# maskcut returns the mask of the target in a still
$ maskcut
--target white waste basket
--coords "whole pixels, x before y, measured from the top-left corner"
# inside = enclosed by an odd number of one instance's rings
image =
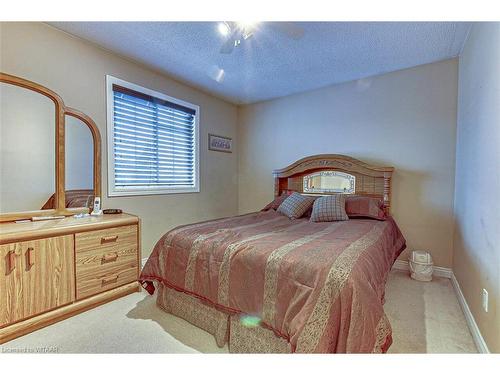
[[[409,259],[409,266],[412,278],[416,280],[423,281],[431,281],[433,272],[433,261],[431,256],[428,252],[424,251],[413,251]]]

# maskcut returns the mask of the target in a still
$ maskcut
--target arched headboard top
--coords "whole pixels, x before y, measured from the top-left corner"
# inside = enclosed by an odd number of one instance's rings
[[[303,177],[314,172],[325,171],[337,171],[346,173],[355,176],[355,194],[358,195],[377,197],[383,200],[386,212],[389,213],[391,202],[391,180],[394,167],[384,167],[372,165],[351,157],[345,155],[333,154],[320,154],[303,158],[282,169],[277,169],[273,171],[275,186],[274,192],[275,196],[279,196],[284,190],[291,190],[299,192],[303,192]]]

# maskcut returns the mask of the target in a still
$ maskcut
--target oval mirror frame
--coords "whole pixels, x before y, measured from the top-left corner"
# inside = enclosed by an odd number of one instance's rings
[[[55,108],[55,186],[55,208],[51,209],[30,211],[16,212],[0,214],[0,222],[4,222],[25,219],[30,219],[35,216],[45,216],[62,215],[67,216],[83,212],[88,212],[88,208],[66,208],[65,201],[65,115],[76,117],[88,126],[92,134],[94,145],[94,162],[93,179],[95,196],[101,196],[101,138],[100,133],[94,121],[88,116],[82,112],[72,108],[66,107],[61,97],[53,91],[37,83],[15,76],[6,73],[0,72],[0,82],[17,86],[34,91],[49,98],[54,102]]]

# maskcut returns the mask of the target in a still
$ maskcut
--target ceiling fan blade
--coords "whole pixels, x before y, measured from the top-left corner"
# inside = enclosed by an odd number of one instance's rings
[[[221,48],[220,51],[220,53],[225,54],[229,54],[233,51],[235,44],[235,39],[234,41],[233,35],[232,35],[228,37],[228,39],[224,43]]]
[[[230,34],[228,35],[227,39],[222,46],[220,50],[220,53],[225,54],[231,54],[236,44],[236,40],[239,39],[238,36],[238,28],[236,22],[229,21],[225,21],[226,25],[228,26],[230,30]]]
[[[304,33],[304,29],[300,26],[293,22],[272,22],[271,21],[270,26],[274,28],[278,31],[282,33],[295,40],[297,40],[303,37]]]

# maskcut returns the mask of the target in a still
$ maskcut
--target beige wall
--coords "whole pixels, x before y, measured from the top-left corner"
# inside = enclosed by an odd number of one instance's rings
[[[168,77],[43,24],[39,23],[2,23],[0,31],[1,45],[0,68],[3,72],[16,75],[42,84],[58,93],[67,105],[80,110],[92,117],[99,127],[105,147],[106,130],[105,75],[109,74],[164,93],[200,106],[200,153],[201,193],[162,195],[137,197],[103,198],[104,207],[121,208],[128,212],[136,214],[142,218],[143,256],[147,256],[155,242],[169,229],[180,224],[237,214],[237,154],[218,153],[207,150],[208,132],[236,138],[236,130],[237,108],[233,105],[173,80]],[[102,159],[103,175],[102,192],[107,192],[106,151]]]
[[[239,111],[239,209],[241,213],[260,209],[273,198],[273,186],[272,169],[284,167],[303,156],[321,153],[345,154],[374,164],[394,166],[396,170],[393,181],[393,213],[407,240],[409,249],[425,249],[431,252],[437,265],[450,267],[452,260],[454,173],[455,165],[456,110],[457,90],[457,60],[453,59],[356,81],[243,107]],[[407,250],[401,257],[407,258]]]
[[[500,24],[474,24],[459,61],[459,82],[455,198],[455,212],[456,220],[454,244],[453,270],[476,321],[491,352],[500,353],[500,203],[499,199],[500,187]],[[482,287],[489,291],[489,309],[487,313],[482,309],[481,298]]]

